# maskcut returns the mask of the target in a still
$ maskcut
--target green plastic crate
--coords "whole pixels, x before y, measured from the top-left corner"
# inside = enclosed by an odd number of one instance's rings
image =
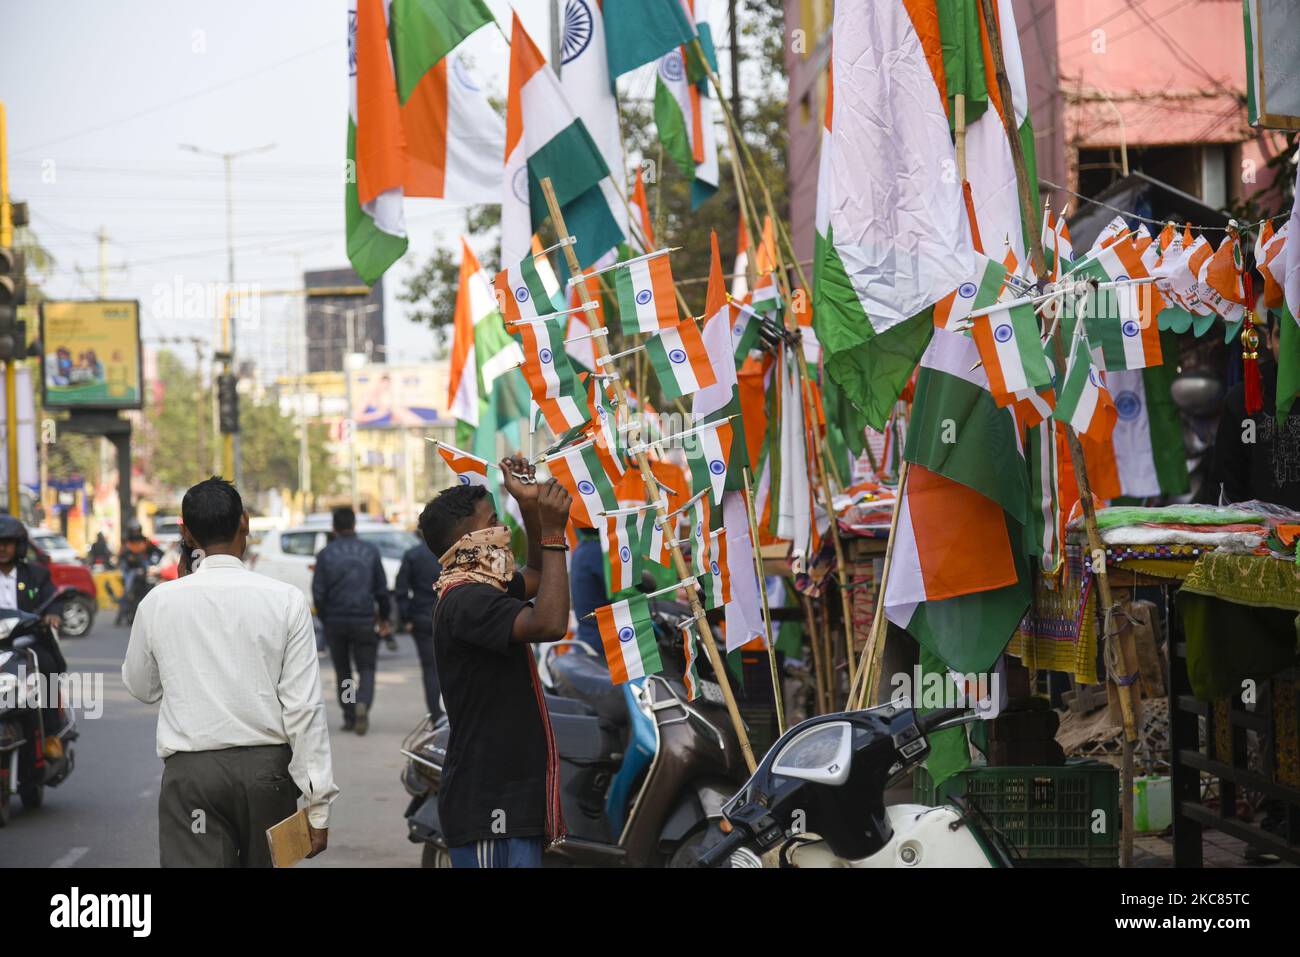
[[[946,780],[937,792],[925,767],[917,767],[913,779],[914,800],[922,804],[951,803],[948,798],[957,797],[983,811],[981,825],[992,824],[1020,857],[1033,860],[1071,860],[1090,867],[1115,867],[1118,863],[1120,821],[1118,769],[1099,761],[1076,761],[1061,767],[971,767]]]

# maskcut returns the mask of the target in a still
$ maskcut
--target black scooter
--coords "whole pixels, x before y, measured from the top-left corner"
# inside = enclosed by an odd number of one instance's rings
[[[699,867],[762,867],[764,853],[780,846],[778,866],[808,868],[1014,867],[1009,851],[993,828],[983,826],[977,811],[963,806],[885,805],[886,790],[929,754],[929,734],[975,720],[975,712],[964,708],[940,709],[920,715],[903,701],[858,711],[828,714],[808,719],[786,732],[769,751],[744,787],[729,801],[724,811],[731,833],[700,856]]]
[[[692,866],[701,851],[723,837],[719,827],[723,803],[745,779],[746,768],[716,680],[703,654],[698,664],[701,696],[690,702],[684,681],[681,625],[692,620],[689,607],[673,602],[654,599],[649,603],[665,671],[624,684],[613,685],[603,661],[583,651],[580,644],[543,662],[542,672],[551,678],[546,700],[560,758],[561,800],[568,836],[544,855],[544,866]],[[406,812],[409,839],[424,846],[424,867],[445,867],[451,864],[438,816],[437,798],[450,730],[445,717],[435,724],[425,720],[408,737],[401,751],[408,761],[402,780],[412,798]]]
[[[35,697],[38,686],[42,695],[57,695],[58,687],[49,687],[36,648],[40,637],[57,640],[43,620],[44,613],[64,596],[66,590],[62,590],[34,612],[0,608],[0,828],[8,823],[10,816],[10,799],[16,793],[26,809],[35,809],[43,803],[45,788],[59,786],[74,768],[74,752],[71,744],[79,737],[72,707],[52,707],[52,702]],[[51,710],[59,715],[61,727],[54,729],[45,727],[46,716]],[[46,745],[47,738],[58,739],[59,746],[50,750]]]

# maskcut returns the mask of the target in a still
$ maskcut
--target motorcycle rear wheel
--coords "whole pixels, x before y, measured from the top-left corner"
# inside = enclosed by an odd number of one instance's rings
[[[8,824],[11,817],[10,800],[10,795],[7,789],[7,782],[0,782],[0,829]]]
[[[25,809],[32,810],[39,808],[42,804],[45,791],[45,786],[43,782],[38,784],[24,785],[20,785],[19,794],[22,804]]]

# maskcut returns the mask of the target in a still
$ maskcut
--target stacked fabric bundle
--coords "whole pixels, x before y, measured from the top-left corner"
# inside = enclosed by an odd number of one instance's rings
[[[1201,505],[1172,505],[1157,508],[1125,506],[1099,509],[1097,513],[1098,527],[1105,545],[1166,545],[1177,544],[1198,545],[1235,553],[1268,553],[1266,543],[1271,529],[1268,515],[1260,510],[1240,506],[1224,507]],[[1069,529],[1075,533],[1082,529],[1082,516],[1076,516],[1070,522]]]

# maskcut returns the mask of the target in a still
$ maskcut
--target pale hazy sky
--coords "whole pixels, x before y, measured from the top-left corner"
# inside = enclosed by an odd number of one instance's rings
[[[274,143],[274,150],[235,161],[236,282],[297,288],[302,270],[346,265],[341,182],[347,111],[346,0],[42,0],[38,3],[4,0],[5,50],[0,59],[0,98],[7,105],[11,196],[29,202],[33,228],[58,262],[46,282],[51,296],[89,298],[98,294],[98,230],[108,232],[108,295],[142,300],[144,336],[213,336],[211,316],[152,316],[160,290],[222,284],[227,276],[223,163],[179,149],[183,142],[218,151],[236,151]],[[453,243],[464,224],[464,208],[432,200],[406,201],[411,251],[384,276],[390,362],[431,358],[434,344],[427,328],[409,322],[395,296],[405,279],[439,244]],[[266,300],[260,329],[241,338],[240,354],[272,369],[285,369],[294,299]],[[509,49],[490,26],[471,37],[464,47],[488,89],[503,93]],[[515,0],[514,6],[544,51],[548,46],[550,0]],[[487,0],[508,32],[510,3]],[[725,10],[715,10],[714,36],[725,43]],[[632,76],[633,93],[646,94],[640,76]]]

